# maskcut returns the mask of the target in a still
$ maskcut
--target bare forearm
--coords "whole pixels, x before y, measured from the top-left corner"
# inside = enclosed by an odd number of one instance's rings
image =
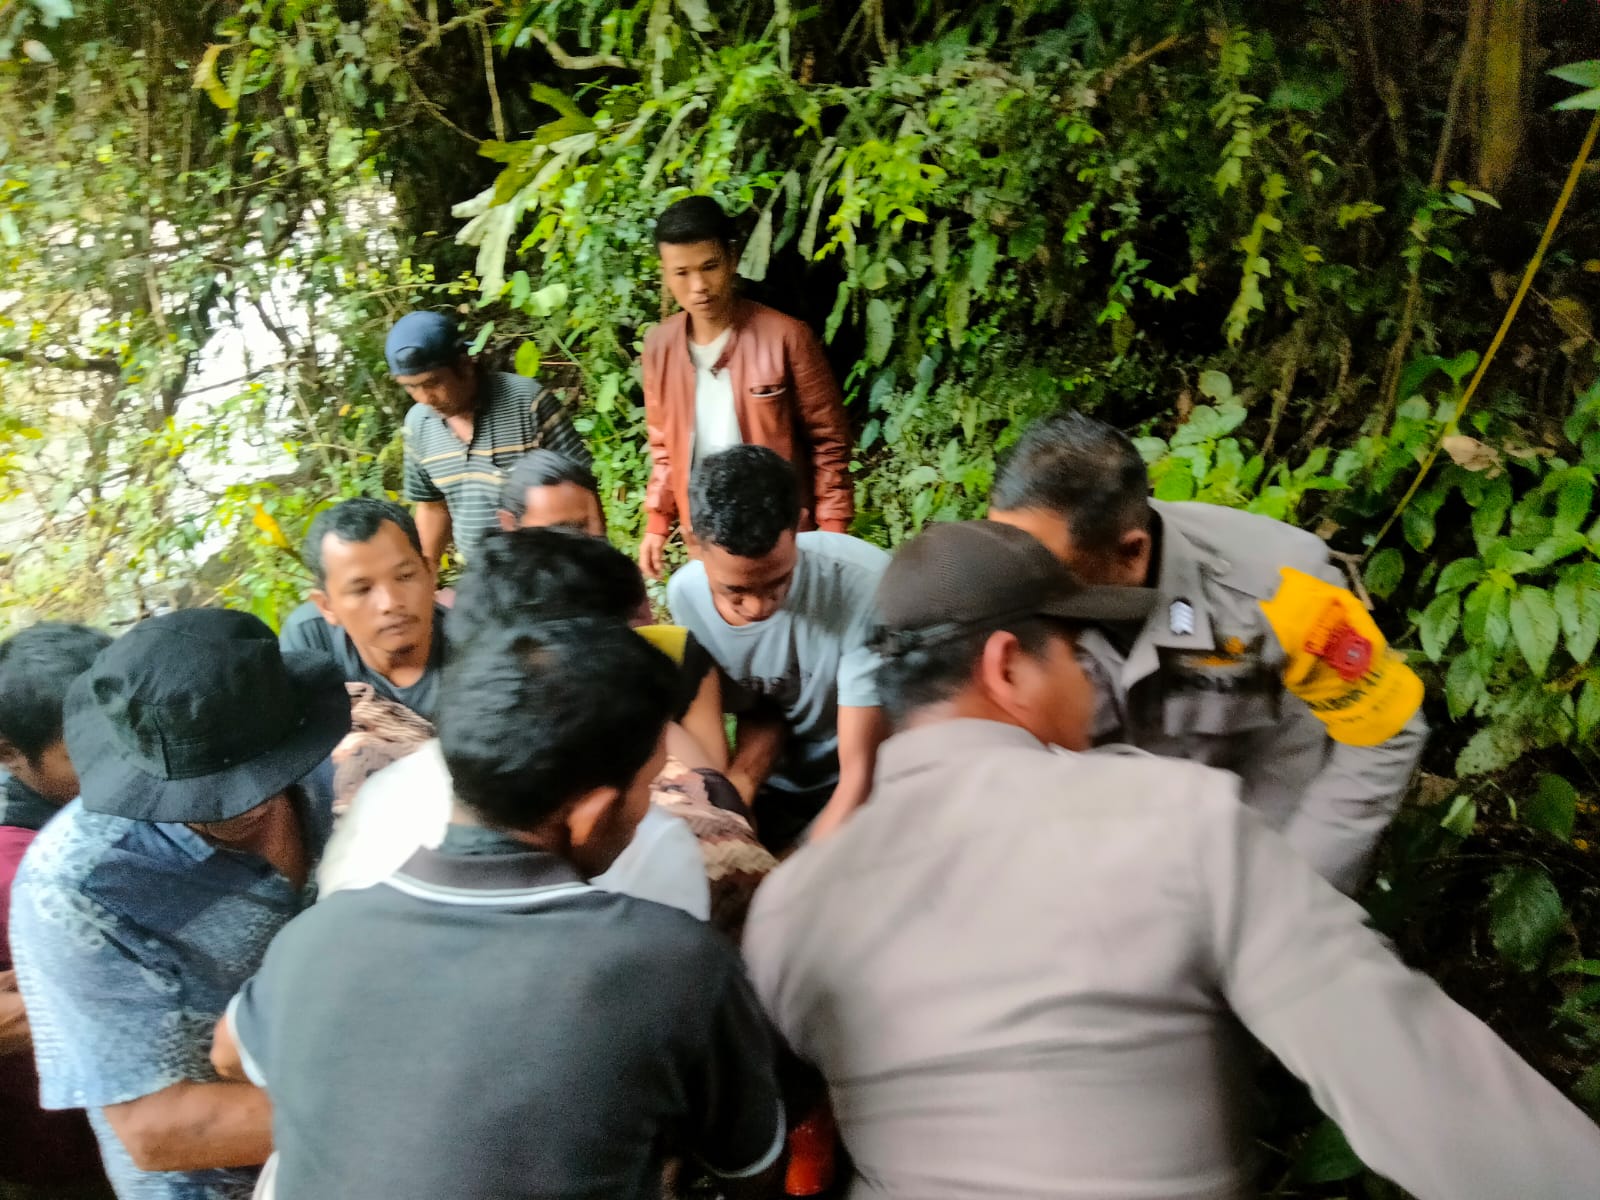
[[[436,571],[450,543],[452,534],[452,523],[448,507],[444,501],[418,502],[415,515],[416,525],[424,556]]]
[[[716,669],[711,669],[705,676],[681,723],[703,752],[704,761],[694,765],[708,767],[724,772],[728,766],[728,749],[721,695],[720,682]]]
[[[759,716],[743,716],[738,719],[734,752],[726,774],[748,806],[752,804],[755,793],[772,773],[781,755],[786,730],[778,718]]]
[[[809,836],[813,840],[826,836],[835,830],[868,799],[872,785],[878,748],[887,735],[887,723],[879,707],[857,706],[841,706],[838,715],[838,751],[840,771],[838,783],[830,799],[813,823]]]
[[[261,1165],[271,1154],[271,1105],[265,1092],[251,1084],[238,1082],[182,1082],[137,1100],[104,1108],[104,1115],[138,1168],[147,1171],[187,1171]]]

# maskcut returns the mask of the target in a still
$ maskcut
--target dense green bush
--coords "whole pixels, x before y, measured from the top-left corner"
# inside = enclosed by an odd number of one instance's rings
[[[1585,58],[1600,22],[1585,5],[1537,25],[1527,4],[1294,5],[948,0],[795,6],[787,0],[554,0],[414,5],[405,1],[243,0],[213,25],[211,10],[162,1],[132,15],[55,0],[0,6],[0,566],[0,630],[46,613],[124,622],[157,605],[220,598],[278,618],[306,585],[291,548],[316,508],[341,495],[397,486],[401,397],[382,375],[381,338],[395,315],[417,304],[458,306],[490,361],[568,388],[593,447],[619,545],[638,536],[645,457],[636,356],[645,330],[666,312],[648,230],[663,204],[688,191],[716,194],[741,221],[748,288],[823,332],[857,429],[858,533],[890,546],[927,521],[981,514],[998,455],[1036,415],[1073,404],[1137,432],[1159,496],[1245,506],[1324,535],[1427,678],[1435,739],[1418,799],[1399,824],[1371,909],[1407,953],[1600,1112],[1600,864],[1594,731],[1600,723],[1600,520],[1593,507],[1600,420],[1592,314],[1600,261],[1583,257],[1600,220],[1587,180],[1567,213],[1508,338],[1461,418],[1460,405],[1585,132],[1600,68],[1582,61],[1547,79],[1534,67]],[[243,325],[281,353],[197,394],[196,363],[214,334]],[[1311,1136],[1289,1186],[1315,1186],[1357,1171],[1333,1130]],[[1445,456],[1407,499],[1421,463]]]

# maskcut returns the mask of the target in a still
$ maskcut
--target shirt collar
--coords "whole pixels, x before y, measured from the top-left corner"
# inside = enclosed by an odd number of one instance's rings
[[[1215,636],[1202,576],[1203,570],[1216,574],[1225,568],[1181,531],[1176,522],[1163,519],[1161,502],[1151,502],[1156,520],[1161,521],[1160,558],[1157,574],[1158,599],[1127,656],[1122,673],[1125,688],[1155,672],[1159,666],[1159,649],[1205,651],[1215,649]]]
[[[1045,744],[1027,730],[1019,726],[997,721],[971,718],[959,718],[930,724],[892,735],[879,749],[875,774],[877,780],[883,783],[933,767],[945,768],[955,758],[965,753],[995,748],[1046,750]]]
[[[386,883],[407,894],[441,903],[474,906],[520,905],[591,889],[573,865],[555,854],[534,849],[498,831],[451,825],[439,849],[420,848]]]
[[[58,808],[14,776],[6,776],[0,794],[0,825],[25,829],[37,832],[58,812]]]
[[[744,327],[747,323],[753,311],[753,303],[742,297],[734,299],[728,340],[717,360],[710,368],[713,373],[724,370],[733,357]],[[693,368],[693,356],[690,352],[692,344],[690,333],[690,321],[686,311],[682,332],[685,357]]]

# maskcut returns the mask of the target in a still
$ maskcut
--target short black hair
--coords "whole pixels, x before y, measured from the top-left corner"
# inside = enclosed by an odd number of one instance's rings
[[[386,521],[397,525],[421,558],[424,554],[414,520],[404,507],[392,501],[367,497],[357,497],[342,501],[319,512],[311,523],[303,544],[302,559],[312,572],[319,587],[327,583],[322,553],[324,540],[330,533],[343,543],[363,543],[372,539]]]
[[[599,487],[595,476],[588,466],[568,456],[552,450],[538,448],[525,453],[509,469],[502,487],[500,508],[518,518],[524,514],[526,507],[526,491],[532,488],[574,483],[599,499]]]
[[[1068,520],[1075,541],[1091,552],[1112,550],[1123,533],[1150,525],[1148,468],[1131,440],[1114,427],[1072,410],[1042,419],[1029,428],[1001,463],[989,500],[993,510],[1010,511],[1033,508],[1055,512]]]
[[[624,621],[644,604],[646,592],[636,563],[601,539],[558,527],[487,532],[457,588],[457,597],[446,619],[447,640],[453,648],[491,630],[512,623],[573,617],[601,617]]]
[[[656,244],[684,245],[713,241],[730,250],[737,239],[734,223],[715,199],[699,194],[679,200],[663,211],[655,223],[654,232]]]
[[[758,558],[770,552],[784,532],[798,529],[800,510],[798,481],[790,463],[769,448],[745,443],[706,457],[692,472],[689,491],[690,517],[695,537],[744,558]]]
[[[1077,624],[1046,617],[1029,617],[970,627],[955,635],[927,644],[910,643],[893,649],[894,639],[879,638],[874,644],[880,649],[877,688],[881,703],[893,723],[898,726],[915,711],[953,698],[970,679],[990,635],[1003,630],[1015,634],[1024,652],[1037,657],[1043,653],[1052,637],[1075,636]]]
[[[0,737],[11,743],[29,762],[37,764],[42,754],[62,737],[64,703],[69,686],[112,640],[106,633],[80,624],[47,621],[34,624],[0,643]]]
[[[670,659],[620,621],[601,617],[552,621],[512,621],[458,649],[443,672],[437,731],[456,797],[488,825],[504,829],[535,830],[571,800],[599,786],[626,789],[651,758],[678,699],[678,674]]]

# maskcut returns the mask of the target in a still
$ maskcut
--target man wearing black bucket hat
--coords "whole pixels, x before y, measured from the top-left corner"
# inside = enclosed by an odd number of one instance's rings
[[[1305,1081],[1366,1164],[1422,1200],[1593,1196],[1600,1173],[1600,1130],[1477,1020],[1392,956],[1363,916],[1239,799],[1238,779],[1220,770],[1123,749],[1084,751],[1091,739],[1095,693],[1076,657],[1077,633],[1089,625],[1149,614],[1154,591],[1081,585],[1037,540],[1013,526],[974,522],[933,526],[901,549],[880,583],[879,688],[898,730],[882,747],[871,800],[832,838],[803,848],[770,876],[754,899],[743,943],[757,991],[787,1045],[826,1077],[839,1127],[863,1184],[849,1195],[972,1197],[1216,1200],[1254,1195],[1241,1079],[1253,1060],[1238,1035],[1241,1024]]]
[[[19,982],[33,1028],[44,1107],[88,1109],[109,1175],[122,1200],[231,1200],[251,1195],[257,1166],[270,1152],[270,1106],[257,1088],[219,1080],[209,1065],[209,1031],[235,990],[255,971],[271,939],[310,899],[309,879],[332,819],[328,754],[350,726],[347,693],[331,658],[281,652],[270,629],[248,614],[201,608],[146,620],[109,646],[72,686],[66,701],[65,738],[81,792],[31,845],[13,889],[11,935]]]

